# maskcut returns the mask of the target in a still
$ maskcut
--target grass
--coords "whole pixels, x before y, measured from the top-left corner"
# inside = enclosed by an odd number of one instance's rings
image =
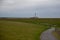
[[[6,19],[2,18],[0,20],[12,21],[20,22],[31,23],[35,24],[44,23],[54,24],[58,24],[56,25],[60,26],[60,18],[35,18],[37,19],[31,18],[4,18]]]
[[[59,40],[60,40],[60,35],[56,32],[54,30],[53,35]]]
[[[7,21],[0,21],[0,40],[40,40],[40,35],[43,31],[47,29],[48,27],[38,25],[34,24],[26,23],[19,22]]]
[[[31,19],[27,18],[29,19],[25,18],[11,18],[5,19],[7,18],[3,18],[1,19],[0,20],[0,40],[40,40],[40,36],[42,32],[49,28],[48,26],[44,25],[40,25],[40,23],[47,23],[52,24],[56,24],[59,25],[55,27],[60,27],[60,18],[47,18],[35,19]]]

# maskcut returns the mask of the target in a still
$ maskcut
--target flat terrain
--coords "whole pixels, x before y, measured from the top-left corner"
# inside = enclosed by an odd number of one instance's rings
[[[39,40],[40,38],[39,39],[41,32],[42,32],[48,28],[48,27],[38,25],[34,24],[26,23],[18,22],[6,21],[0,21],[0,40]]]
[[[40,37],[41,33],[51,27],[50,26],[45,24],[52,24],[52,25],[56,24],[57,26],[55,27],[60,27],[60,18],[56,18],[52,19],[54,18],[50,19],[52,18],[46,18],[48,19],[44,18],[39,19],[31,18],[0,18],[0,40],[40,40]]]
[[[21,22],[30,23],[37,24],[44,23],[55,24],[59,26],[60,26],[60,18],[0,18],[0,20],[10,21]]]

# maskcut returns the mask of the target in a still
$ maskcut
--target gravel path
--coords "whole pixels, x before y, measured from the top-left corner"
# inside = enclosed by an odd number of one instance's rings
[[[52,33],[55,29],[56,28],[53,28],[49,29],[43,32],[40,37],[41,40],[57,40],[52,34]]]

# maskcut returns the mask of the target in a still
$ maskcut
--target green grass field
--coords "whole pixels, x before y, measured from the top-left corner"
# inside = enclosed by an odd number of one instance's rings
[[[34,24],[26,23],[18,22],[6,21],[0,21],[0,40],[39,40],[39,39],[41,32],[42,32],[48,28],[49,27],[46,27]]]
[[[11,21],[20,22],[31,23],[35,24],[44,23],[55,24],[59,25],[60,27],[60,18],[35,18],[37,19],[33,18],[4,18],[0,19],[0,20]]]
[[[57,24],[59,25],[60,23],[60,19],[15,19],[11,18],[13,19],[0,19],[0,40],[40,40],[40,36],[43,31],[49,28],[49,26],[41,25],[38,23],[44,23]]]

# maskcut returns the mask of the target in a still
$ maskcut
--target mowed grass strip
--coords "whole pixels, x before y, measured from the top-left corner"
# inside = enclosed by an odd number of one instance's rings
[[[39,37],[40,39],[40,35],[47,27],[34,24],[27,23],[17,22],[5,21],[0,21],[0,40],[40,40]]]

